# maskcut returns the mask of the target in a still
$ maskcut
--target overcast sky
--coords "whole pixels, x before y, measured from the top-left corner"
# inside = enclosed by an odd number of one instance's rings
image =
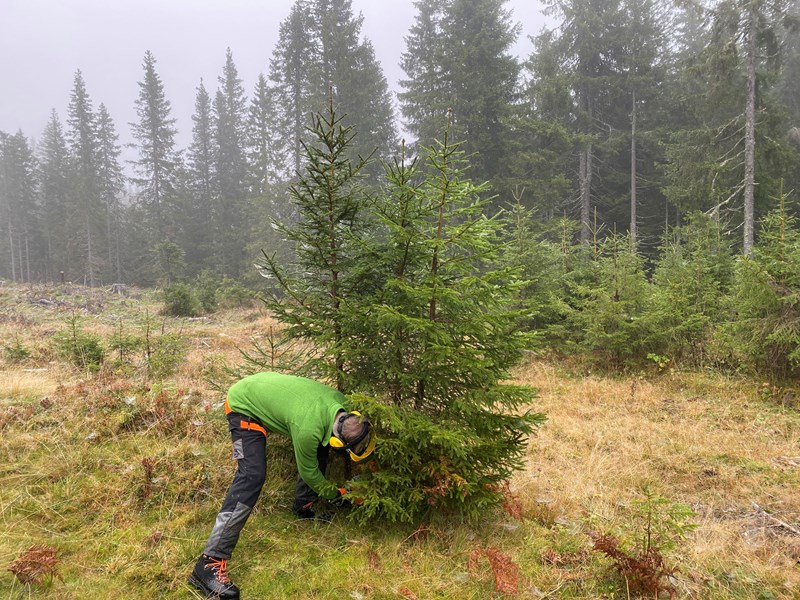
[[[65,124],[66,111],[76,69],[81,70],[95,108],[104,102],[124,143],[129,141],[129,123],[136,119],[134,104],[138,91],[144,53],[149,49],[157,59],[156,67],[177,120],[179,147],[185,147],[190,139],[196,89],[202,77],[212,96],[224,63],[226,47],[230,47],[247,94],[251,95],[258,73],[268,74],[269,60],[277,41],[279,24],[288,16],[293,0],[0,0],[0,130],[14,134],[20,129],[30,138],[39,138],[53,108]],[[412,0],[353,0],[353,13],[365,16],[361,34],[372,42],[392,90],[397,91],[397,80],[405,76],[398,64],[405,47],[404,37],[413,23],[416,12]],[[528,36],[537,34],[545,22],[539,0],[510,0],[505,4],[523,28],[514,52],[526,58],[532,48]]]

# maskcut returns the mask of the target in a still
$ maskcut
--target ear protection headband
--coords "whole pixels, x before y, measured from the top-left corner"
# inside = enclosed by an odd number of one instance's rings
[[[369,419],[365,418],[357,411],[353,411],[345,415],[340,416],[336,422],[334,431],[335,435],[330,438],[329,443],[332,448],[338,449],[346,451],[354,462],[361,461],[371,454],[374,449],[376,442],[375,436]],[[343,425],[345,421],[350,418],[360,418],[361,422],[364,426],[361,433],[354,439],[343,442],[341,438]],[[352,449],[356,447],[367,437],[369,437],[369,441],[364,449],[360,454],[356,454]]]

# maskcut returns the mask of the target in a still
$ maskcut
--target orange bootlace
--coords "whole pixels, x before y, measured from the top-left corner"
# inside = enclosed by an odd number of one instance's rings
[[[224,559],[210,560],[205,566],[206,569],[213,569],[218,580],[222,583],[230,583],[231,581],[227,573],[227,561]]]

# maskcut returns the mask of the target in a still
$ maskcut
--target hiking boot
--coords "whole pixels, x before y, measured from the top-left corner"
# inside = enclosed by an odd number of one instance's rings
[[[189,577],[189,583],[197,588],[209,598],[224,600],[236,600],[240,598],[239,588],[230,580],[227,571],[227,561],[223,559],[217,559],[202,554]]]

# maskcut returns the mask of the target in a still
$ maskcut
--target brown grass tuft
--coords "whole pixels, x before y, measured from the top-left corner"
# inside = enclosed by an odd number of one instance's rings
[[[46,396],[54,391],[57,385],[56,380],[57,375],[45,369],[4,369],[0,378],[0,401],[7,399],[14,401],[27,400],[33,398],[40,398]]]

